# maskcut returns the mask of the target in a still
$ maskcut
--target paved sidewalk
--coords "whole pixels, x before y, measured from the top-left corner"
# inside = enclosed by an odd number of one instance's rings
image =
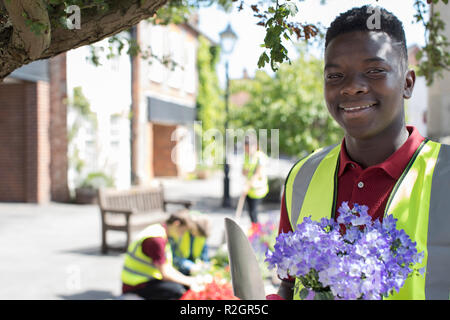
[[[0,272],[1,276],[0,299],[112,299],[120,295],[121,286],[120,275],[124,254],[112,253],[103,256],[100,252],[100,215],[97,206],[54,203],[40,205],[17,203],[0,203]],[[168,198],[179,199],[188,199],[196,201],[194,208],[208,214],[213,221],[213,231],[209,243],[214,248],[221,242],[223,235],[223,217],[234,215],[234,209],[221,209],[222,187],[222,175],[218,174],[211,179],[187,181],[176,179],[162,179]],[[238,170],[233,170],[231,177],[231,195],[235,207],[242,183]],[[279,203],[263,204],[260,215],[262,222],[271,214],[278,214]],[[111,233],[112,243],[125,240],[124,235]],[[242,222],[244,229],[251,224],[245,211]]]

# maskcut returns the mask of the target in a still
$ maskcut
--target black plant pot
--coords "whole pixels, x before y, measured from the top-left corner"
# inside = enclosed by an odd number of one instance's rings
[[[80,187],[75,189],[75,202],[78,204],[96,204],[98,203],[97,196],[97,189],[91,188]]]

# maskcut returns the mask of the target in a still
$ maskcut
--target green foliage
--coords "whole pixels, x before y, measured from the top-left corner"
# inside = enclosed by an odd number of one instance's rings
[[[77,115],[75,120],[73,124],[68,128],[68,138],[69,144],[78,133],[83,121],[90,121],[95,127],[97,124],[97,119],[95,113],[92,112],[90,108],[90,103],[84,95],[81,87],[75,87],[73,90],[73,98],[66,101],[68,108],[75,111]]]
[[[415,0],[414,5],[417,13],[415,15],[416,22],[423,23],[426,31],[426,45],[418,51],[415,58],[419,61],[418,72],[418,76],[424,76],[427,81],[427,85],[431,85],[436,77],[442,77],[444,70],[450,70],[450,56],[449,49],[450,43],[444,34],[445,28],[445,23],[441,18],[439,12],[432,10],[429,14],[429,18],[427,21],[424,16],[428,11],[428,5],[422,0]],[[437,4],[440,0],[432,0],[433,4]],[[441,0],[444,4],[448,4],[448,0]],[[426,0],[429,4],[431,0]]]
[[[69,167],[74,169],[78,176],[80,176],[85,165],[84,161],[79,154],[80,152],[76,145],[73,145],[75,136],[76,137],[80,129],[87,122],[91,122],[95,129],[97,125],[97,119],[95,113],[92,112],[90,108],[90,104],[88,100],[84,95],[81,87],[75,87],[73,90],[73,98],[66,101],[69,110],[75,111],[75,118],[72,124],[68,124],[68,134],[69,152],[68,157]]]
[[[210,274],[220,278],[225,279],[229,281],[231,281],[231,276],[229,268],[230,268],[229,264],[228,251],[226,245],[224,245],[219,247],[211,258],[210,260],[211,264],[211,268],[209,272]]]
[[[208,7],[216,3],[220,9],[221,7],[224,11],[229,12],[232,10],[234,0],[189,0],[169,0],[166,4],[157,10],[156,15],[148,20],[149,22],[161,24],[165,25],[170,24],[178,24],[187,22],[192,15],[196,12],[196,10],[202,7]]]
[[[105,0],[51,0],[47,0],[47,9],[52,26],[56,26],[60,27],[67,28],[66,22],[66,18],[68,18],[69,14],[67,14],[65,10],[70,6],[75,5],[79,7],[81,11],[84,10],[94,10],[99,13],[103,13],[107,12],[110,8],[111,1]]]
[[[105,0],[88,0],[90,1],[84,0],[47,0],[47,10],[58,10],[62,7],[66,8],[72,5],[76,5],[82,10],[88,9],[92,9],[101,11],[105,12],[105,11],[109,10],[111,1]]]
[[[168,3],[157,10],[156,15],[148,20],[150,22],[165,25],[172,23],[174,24],[178,24],[186,22],[192,14],[195,9],[195,7],[187,1],[181,0],[174,0],[166,2]]]
[[[111,188],[114,187],[114,179],[103,172],[99,171],[100,172],[93,172],[89,173],[85,179],[84,179],[80,185],[80,187],[85,188],[97,189],[103,187]]]
[[[82,89],[82,87],[75,87],[73,90],[73,100],[69,102],[69,106],[75,110],[77,110],[82,116],[87,117],[91,116],[92,112],[90,108],[90,104],[86,97],[84,95]]]
[[[273,71],[277,71],[281,63],[290,61],[287,48],[283,45],[283,41],[290,41],[293,35],[298,40],[312,41],[318,37],[322,37],[325,29],[318,24],[302,23],[297,21],[298,6],[295,4],[305,0],[261,0],[249,5],[254,12],[254,16],[258,19],[257,24],[263,26],[267,32],[262,45],[266,50],[260,56],[257,63],[260,69],[269,63]],[[443,70],[450,70],[450,58],[449,47],[450,43],[444,33],[445,23],[440,17],[439,12],[430,12],[430,19],[425,19],[430,4],[448,4],[449,0],[414,0],[413,4],[416,9],[415,23],[423,23],[426,30],[426,45],[418,52],[417,57],[420,63],[418,74],[426,77],[428,85],[432,84],[436,76],[442,76]],[[215,4],[229,12],[235,7],[240,11],[244,5],[244,0],[171,0],[158,10],[155,16],[148,20],[154,23],[165,24],[187,22],[189,18],[198,8],[210,6]],[[78,5],[83,12],[95,10],[99,13],[105,13],[113,7],[119,6],[122,10],[126,10],[125,2],[122,6],[118,0],[48,0],[46,3],[52,27],[56,25],[65,26],[65,20],[67,16],[65,9],[72,5]],[[108,59],[121,53],[126,41],[128,46],[127,54],[132,55],[139,53],[146,59],[162,59],[152,55],[150,50],[140,47],[129,38],[111,37]],[[24,11],[27,24],[34,33],[38,34],[50,32],[46,26],[39,22],[30,20]],[[100,65],[98,52],[106,49],[91,49],[91,61],[96,65]],[[177,67],[170,58],[163,58],[161,62],[166,65],[170,65],[172,69]],[[118,51],[113,51],[114,43],[118,44]],[[322,0],[321,4],[326,5],[326,1]],[[149,0],[141,0],[142,3]],[[295,15],[296,21],[292,21]]]
[[[270,63],[272,70],[277,72],[279,65],[285,61],[291,62],[288,56],[288,51],[282,43],[282,39],[291,40],[291,36],[295,33],[297,40],[303,38],[308,40],[318,34],[319,30],[316,26],[308,24],[303,24],[296,22],[288,22],[289,17],[293,17],[298,13],[298,9],[294,2],[288,0],[281,5],[278,0],[276,2],[276,6],[269,6],[267,10],[262,12],[260,8],[256,5],[252,5],[251,7],[254,12],[254,16],[261,20],[256,24],[266,27],[266,35],[262,47],[268,49],[260,55],[258,62],[258,67],[263,68],[266,63]]]
[[[24,11],[23,13],[22,11],[22,17],[25,19],[25,23],[28,28],[36,35],[47,34],[49,31],[49,26],[41,22],[33,20],[33,19],[29,17],[28,13]]]
[[[206,131],[212,129],[217,129],[223,132],[225,118],[224,117],[224,104],[223,95],[219,85],[219,81],[217,76],[216,67],[220,57],[220,51],[218,46],[212,46],[208,40],[202,36],[198,37],[199,44],[197,54],[198,86],[197,103],[197,118],[202,124],[201,132],[197,134],[201,134]],[[205,148],[206,143],[202,142],[202,147]]]
[[[291,65],[284,64],[273,77],[262,71],[257,71],[253,80],[247,80],[233,81],[232,92],[247,91],[250,95],[250,100],[241,108],[233,107],[233,127],[261,129],[279,129],[279,149],[282,153],[302,157],[323,146],[339,142],[343,136],[343,132],[327,111],[323,96],[323,62],[301,50],[299,59],[291,63]]]

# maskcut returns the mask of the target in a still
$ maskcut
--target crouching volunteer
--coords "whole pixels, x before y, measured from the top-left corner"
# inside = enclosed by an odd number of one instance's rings
[[[209,218],[200,212],[191,210],[191,211],[186,210],[190,216],[194,226],[193,230],[187,231],[180,237],[171,237],[169,238],[173,254],[173,264],[178,270],[184,274],[189,275],[198,271],[201,270],[204,263],[209,262],[207,239],[210,233],[210,222]]]
[[[163,224],[154,224],[149,226],[140,233],[136,239],[129,246],[125,258],[121,276],[123,293],[134,293],[146,299],[168,300],[179,299],[188,288],[196,284],[196,280],[192,277],[186,276],[175,269],[172,263],[172,252],[169,241],[169,237],[179,238],[186,232],[193,230],[194,226],[188,214],[185,211],[172,214]]]

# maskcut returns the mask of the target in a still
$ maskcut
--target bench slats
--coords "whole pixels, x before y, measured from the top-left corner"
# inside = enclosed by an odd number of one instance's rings
[[[134,187],[129,190],[98,189],[98,203],[102,217],[102,252],[105,253],[111,248],[107,243],[106,238],[106,231],[110,230],[126,232],[127,236],[126,244],[122,251],[126,251],[130,240],[131,232],[140,230],[153,223],[161,223],[169,216],[165,209],[164,202],[164,194],[162,184],[158,187]],[[126,218],[127,214],[123,213],[111,213],[107,210],[133,210],[132,214],[128,213],[129,217],[128,224]]]

